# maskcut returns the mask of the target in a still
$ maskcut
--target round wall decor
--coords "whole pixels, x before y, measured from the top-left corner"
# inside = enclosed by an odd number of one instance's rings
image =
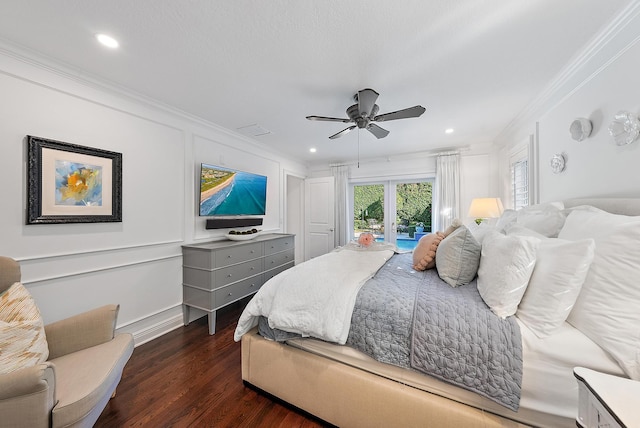
[[[553,155],[550,161],[550,165],[553,173],[558,174],[564,171],[564,170],[566,166],[566,155],[563,153],[559,154],[557,154]]]
[[[571,135],[572,139],[579,142],[589,137],[592,131],[592,125],[591,121],[585,118],[576,118],[572,123],[569,130]]]

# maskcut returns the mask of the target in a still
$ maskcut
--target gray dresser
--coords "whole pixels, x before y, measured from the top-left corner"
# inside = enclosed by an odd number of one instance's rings
[[[208,312],[209,335],[215,333],[216,310],[256,292],[269,279],[294,265],[294,234],[263,234],[247,241],[232,241],[228,240],[182,246],[183,258],[183,324],[188,325],[191,306]]]

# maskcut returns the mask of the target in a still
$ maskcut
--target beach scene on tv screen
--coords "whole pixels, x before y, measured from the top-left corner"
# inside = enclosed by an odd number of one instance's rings
[[[202,164],[200,182],[200,215],[204,216],[227,215],[264,215],[266,210],[266,193],[267,177],[260,175],[204,164]]]

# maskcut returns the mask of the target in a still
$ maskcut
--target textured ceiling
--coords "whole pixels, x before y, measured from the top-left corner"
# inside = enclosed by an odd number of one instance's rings
[[[360,135],[361,158],[491,143],[585,46],[629,4],[631,0],[298,0],[230,0],[21,0],[0,3],[0,36],[6,43],[47,57],[88,77],[119,86],[232,130],[256,124],[272,133],[254,138],[259,143],[306,162],[349,161],[357,156],[358,133],[354,131],[334,141],[326,138],[348,126],[341,123],[307,121],[306,115],[344,117],[356,91],[370,87],[379,92],[380,114],[420,104],[428,108],[420,118],[381,123],[391,134],[380,141],[364,130]],[[101,31],[118,38],[122,47],[114,51],[99,47],[92,36]],[[445,128],[455,128],[454,134],[444,134]],[[315,154],[308,153],[311,147],[318,148]]]

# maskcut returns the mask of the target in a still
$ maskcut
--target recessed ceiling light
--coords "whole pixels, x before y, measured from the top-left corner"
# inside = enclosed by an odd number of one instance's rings
[[[446,135],[447,134],[450,134],[454,132],[454,129],[453,128],[449,128],[445,130]]]
[[[316,148],[311,148],[309,150],[311,153],[315,153],[317,151]]]
[[[96,39],[102,44],[107,47],[114,49],[118,47],[119,45],[118,41],[112,37],[105,34],[96,34]]]

